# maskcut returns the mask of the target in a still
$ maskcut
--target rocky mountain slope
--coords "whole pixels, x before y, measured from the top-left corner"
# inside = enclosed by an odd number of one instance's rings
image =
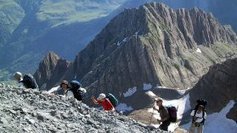
[[[89,108],[88,106],[73,99],[67,100],[62,97],[54,96],[48,96],[38,91],[27,90],[23,90],[19,88],[4,88],[0,87],[0,99],[1,103],[0,108],[0,128],[1,132],[5,133],[10,132],[49,132],[53,133],[60,132],[79,132],[83,133],[90,132],[96,132],[100,133],[105,132],[112,132],[135,133],[140,133],[144,132],[159,133],[159,130],[155,130],[151,131],[143,127],[138,123],[136,121],[121,115],[114,113],[106,113],[103,111],[98,110],[94,108]]]
[[[195,103],[195,100],[199,98],[203,98],[207,100],[208,102],[207,112],[215,112],[219,111],[231,100],[237,101],[237,94],[236,96],[237,90],[237,81],[236,83],[237,75],[237,58],[234,59],[228,60],[226,61],[222,64],[218,64],[211,67],[207,74],[204,75],[189,93],[190,93],[190,99],[191,103]],[[237,117],[236,115],[237,109],[235,105],[234,108],[229,112],[228,117],[233,119],[237,122]]]
[[[236,56],[236,47],[237,37],[235,32],[229,27],[223,26],[210,14],[196,8],[189,10],[182,9],[174,10],[163,4],[151,3],[136,9],[130,9],[126,10],[112,20],[96,37],[86,48],[79,53],[73,63],[62,78],[69,79],[80,79],[84,86],[90,88],[89,93],[107,92],[111,92],[122,98],[121,94],[126,92],[128,88],[137,87],[142,88],[145,83],[150,83],[154,86],[159,85],[175,88],[185,89],[194,85],[202,75],[208,71],[209,66],[227,59]],[[39,82],[45,79],[43,78],[37,81]]]
[[[62,76],[64,75],[66,70],[69,68],[70,62],[65,60],[66,59],[60,59],[60,57],[54,53],[53,52],[49,52],[44,59],[39,65],[39,69],[35,72],[34,76],[38,84],[41,88],[42,89],[48,88],[50,87],[48,86],[53,87],[51,86],[56,84],[51,84],[49,83],[54,83],[60,81]],[[40,80],[40,79],[44,79],[45,80]],[[44,84],[47,83],[49,84]]]
[[[55,1],[53,0],[2,0],[0,3],[0,15],[2,19],[0,21],[0,62],[1,64],[0,69],[7,67],[8,71],[20,70],[24,72],[34,72],[39,62],[47,52],[51,50],[55,51],[65,58],[72,59],[76,53],[82,49],[98,32],[104,25],[100,24],[105,22],[100,19],[105,17],[122,4],[125,0],[103,0],[99,1],[95,0],[86,0],[82,1],[74,0],[66,0],[68,1],[60,0]]]

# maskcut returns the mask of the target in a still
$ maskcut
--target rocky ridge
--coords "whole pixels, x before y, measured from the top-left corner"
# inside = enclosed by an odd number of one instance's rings
[[[190,90],[190,99],[191,103],[195,103],[196,99],[201,98],[205,98],[208,102],[207,111],[210,112],[216,112],[221,110],[230,100],[235,100],[233,101],[237,102],[237,95],[236,97],[237,89],[237,81],[236,83],[237,75],[237,58],[233,59],[231,59],[226,61],[222,64],[218,64],[211,67],[207,74],[204,75],[194,87],[194,88]],[[235,106],[234,106],[227,116],[232,119],[236,121],[237,121],[237,115],[236,117],[237,107]]]
[[[10,132],[49,132],[53,133],[60,132],[79,132],[83,133],[90,132],[95,132],[99,133],[110,132],[137,133],[142,132],[155,132],[159,133],[159,130],[155,130],[151,131],[143,127],[135,121],[125,116],[119,115],[116,113],[106,113],[94,108],[90,108],[85,104],[73,99],[66,99],[62,97],[58,96],[50,96],[46,95],[39,91],[35,90],[23,90],[19,88],[2,88],[2,85],[0,88],[0,99],[1,103],[0,108],[0,128],[1,132],[5,133]]]

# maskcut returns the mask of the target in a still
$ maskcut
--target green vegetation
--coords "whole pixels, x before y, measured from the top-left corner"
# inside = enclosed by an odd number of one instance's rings
[[[179,64],[175,63],[173,65],[178,71],[180,68]]]
[[[79,1],[75,2],[74,0],[59,0],[58,2],[54,2],[50,0],[48,0],[43,2],[39,9],[39,12],[37,12],[37,18],[41,21],[48,21],[54,26],[56,26],[64,23],[65,24],[76,22],[83,22],[87,21],[101,17],[108,15],[109,13],[120,6],[125,0],[118,1],[114,2],[111,5],[111,2],[103,1],[89,0]]]
[[[0,69],[0,83],[4,83],[6,85],[14,86],[18,86],[18,84],[14,79],[13,81],[12,75],[8,70],[4,69]]]

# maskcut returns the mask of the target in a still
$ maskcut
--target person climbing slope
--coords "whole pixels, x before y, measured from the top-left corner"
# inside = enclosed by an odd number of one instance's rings
[[[34,78],[31,74],[24,74],[24,75],[20,72],[16,72],[13,77],[14,77],[14,78],[18,83],[22,83],[25,88],[30,89],[28,88],[34,89],[38,88],[38,86],[35,79]]]
[[[94,96],[91,97],[93,98],[91,98],[94,104],[98,104],[102,106],[105,111],[115,111],[115,109],[111,102],[110,102],[108,98],[105,97],[107,96],[103,93],[102,93],[98,96],[97,100]]]

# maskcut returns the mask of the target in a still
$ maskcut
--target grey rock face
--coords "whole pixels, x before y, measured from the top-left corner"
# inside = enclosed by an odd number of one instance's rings
[[[155,130],[151,131],[139,125],[136,121],[129,118],[125,116],[118,115],[117,113],[107,113],[103,111],[98,110],[94,108],[90,108],[83,103],[79,102],[75,100],[68,101],[62,100],[58,97],[50,96],[38,93],[31,89],[28,93],[22,93],[16,94],[17,90],[8,88],[0,88],[1,92],[0,99],[0,131],[5,133],[12,132],[80,132],[84,133],[89,132],[99,132],[97,133],[108,132],[139,133],[146,132],[160,132],[159,130]]]
[[[60,59],[60,57],[54,53],[53,52],[49,52],[41,62],[39,65],[39,69],[35,72],[34,76],[39,86],[39,87],[43,89],[52,87],[56,82],[60,81],[61,78],[64,74],[67,69],[68,69],[70,62],[67,61],[63,59]]]
[[[237,75],[237,58],[229,60],[228,60],[222,64],[218,64],[211,67],[207,74],[205,74],[190,92],[190,99],[191,103],[195,104],[195,101],[199,98],[203,98],[207,100],[208,102],[207,111],[210,112],[215,112],[219,111],[224,107],[225,107],[227,103],[231,100],[237,101],[237,94],[236,96],[237,90],[237,81],[236,83]],[[232,112],[236,112],[236,106],[234,106],[231,111],[228,115],[228,117],[233,119],[237,122],[236,115]]]

